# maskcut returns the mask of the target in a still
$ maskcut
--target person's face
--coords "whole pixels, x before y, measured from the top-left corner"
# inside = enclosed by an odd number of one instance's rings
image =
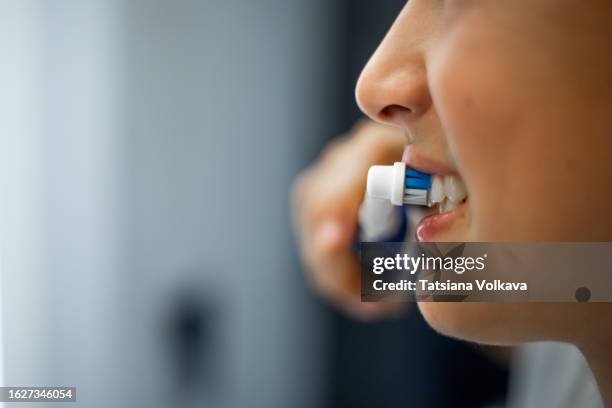
[[[467,199],[448,214],[418,228],[418,238],[425,241],[519,241],[612,241],[612,192],[609,187],[612,173],[612,59],[609,48],[612,41],[612,6],[608,1],[552,0],[413,0],[407,4],[361,75],[356,92],[359,105],[373,119],[403,127],[411,144],[405,153],[405,161],[415,168],[442,175],[455,174],[464,182],[468,194]],[[460,304],[424,303],[419,305],[430,324],[449,334],[481,341],[501,343],[543,338],[559,338],[584,323],[583,309],[574,305],[496,304]],[[554,318],[560,313],[568,314],[566,319]]]

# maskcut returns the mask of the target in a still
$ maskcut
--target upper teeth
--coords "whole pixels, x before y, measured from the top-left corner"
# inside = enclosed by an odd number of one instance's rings
[[[451,203],[456,205],[465,199],[467,195],[466,189],[461,179],[456,176],[444,176],[434,175],[432,181],[430,196],[430,200],[432,204],[442,203],[446,199]]]

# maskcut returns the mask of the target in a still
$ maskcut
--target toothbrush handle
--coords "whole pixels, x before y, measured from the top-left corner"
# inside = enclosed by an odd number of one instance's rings
[[[367,242],[400,242],[405,239],[408,228],[408,219],[404,207],[393,206],[388,200],[373,198],[366,196],[359,211],[359,227],[355,238],[356,246],[362,241]]]

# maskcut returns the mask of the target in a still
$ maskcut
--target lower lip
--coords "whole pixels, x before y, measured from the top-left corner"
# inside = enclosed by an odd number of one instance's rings
[[[415,233],[417,241],[422,242],[433,242],[440,238],[441,234],[447,233],[452,230],[454,225],[465,216],[466,210],[466,202],[463,202],[454,209],[448,212],[438,214],[434,214],[426,217],[421,220],[416,227]]]

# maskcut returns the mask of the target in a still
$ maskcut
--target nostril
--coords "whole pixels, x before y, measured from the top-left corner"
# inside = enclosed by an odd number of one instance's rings
[[[404,106],[393,104],[394,105],[389,105],[383,108],[379,113],[380,118],[384,121],[392,122],[399,116],[413,113],[413,110],[411,108]]]

